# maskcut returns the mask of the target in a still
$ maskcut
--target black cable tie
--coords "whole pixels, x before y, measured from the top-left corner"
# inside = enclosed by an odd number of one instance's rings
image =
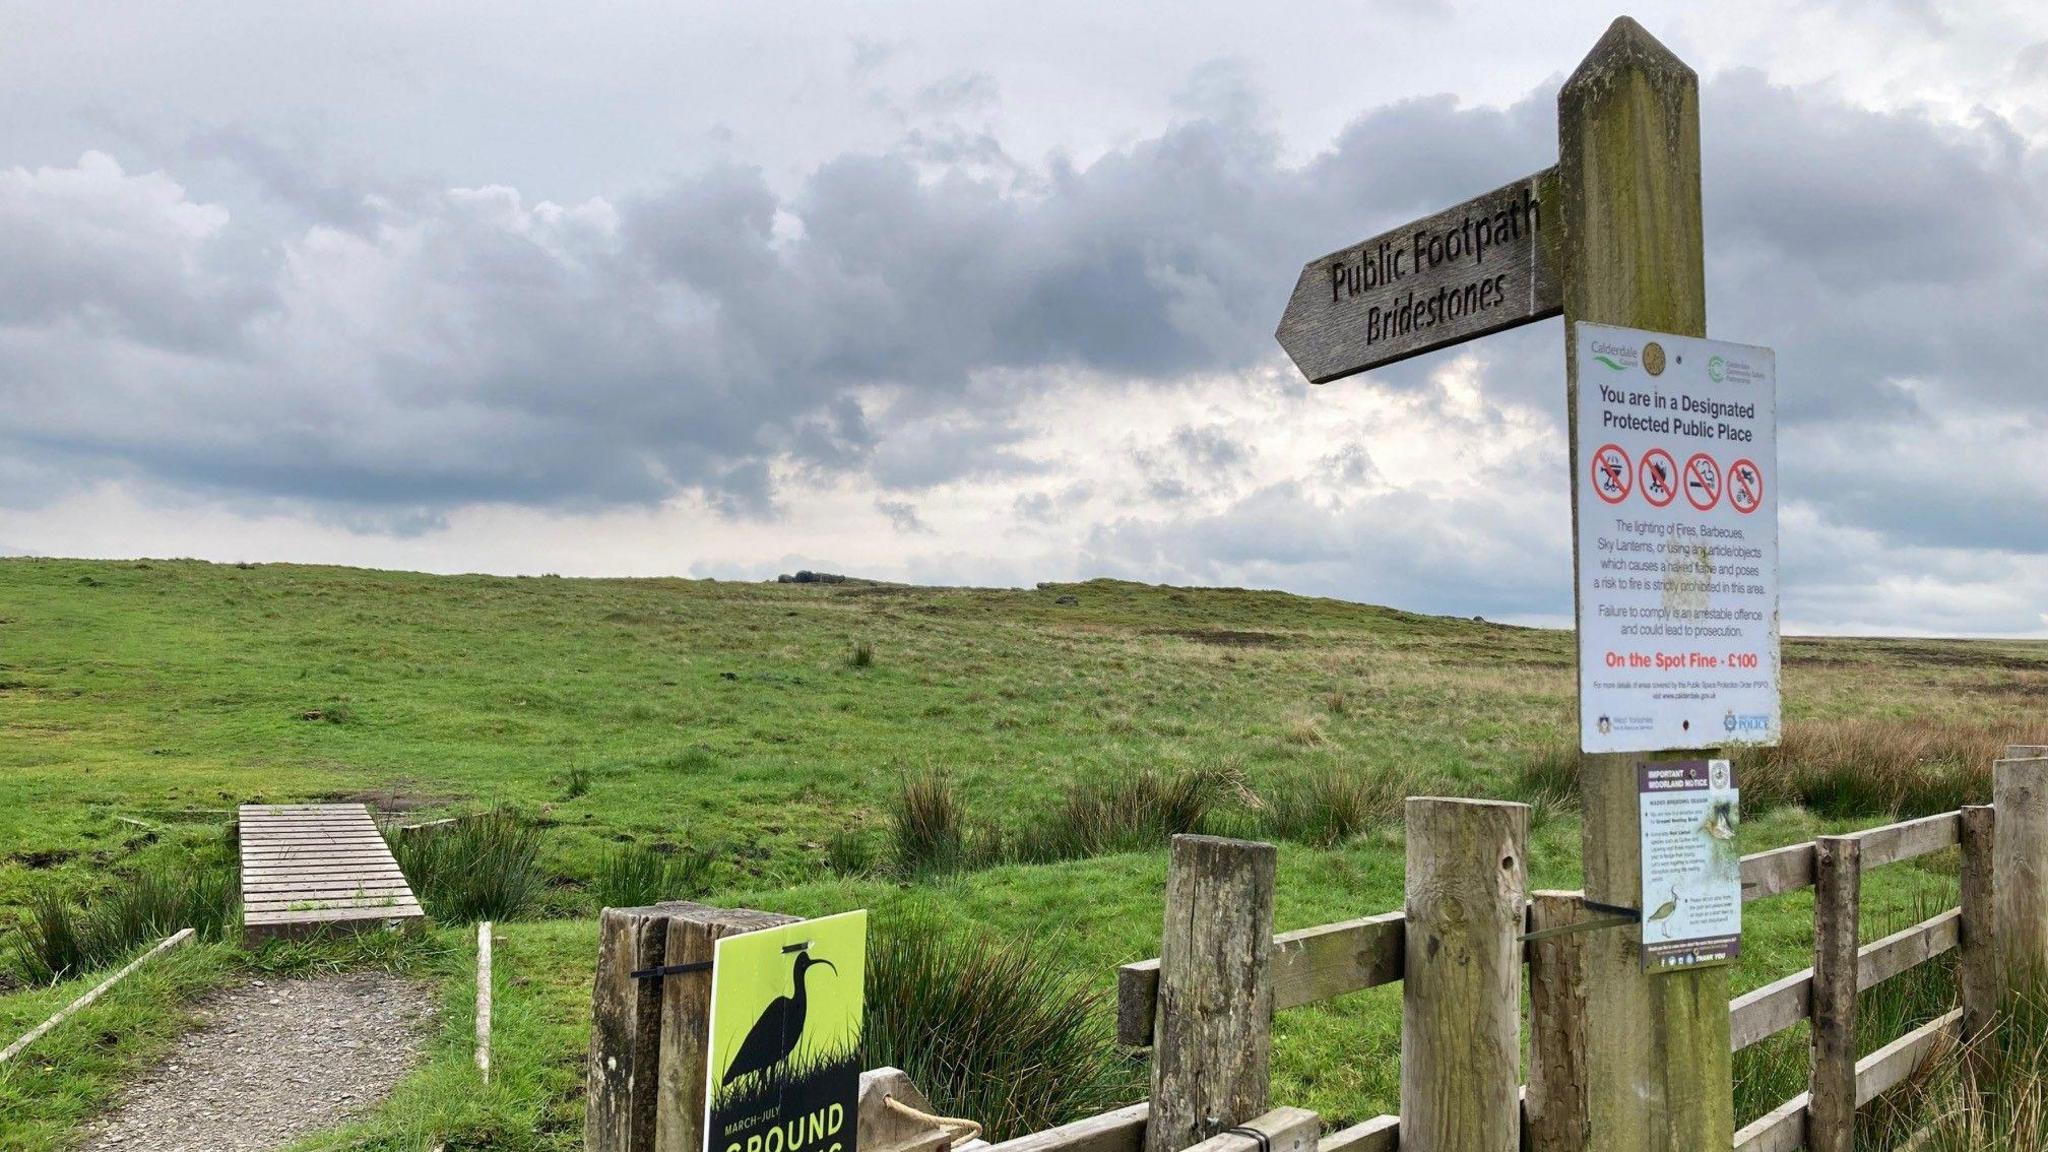
[[[710,971],[714,964],[709,960],[681,964],[661,966],[632,971],[629,978],[638,980],[653,979],[667,976]]]
[[[1272,1145],[1270,1136],[1262,1131],[1250,1126],[1236,1126],[1224,1130],[1224,1134],[1243,1136],[1255,1141],[1259,1152],[1271,1152]]]

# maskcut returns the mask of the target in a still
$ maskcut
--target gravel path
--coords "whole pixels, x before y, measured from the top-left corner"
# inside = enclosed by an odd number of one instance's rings
[[[369,1110],[418,1062],[420,1043],[435,1009],[431,986],[383,975],[352,975],[311,980],[245,980],[201,1005],[202,1026],[184,1036],[160,1064],[127,1090],[114,1112],[89,1128],[87,1152],[115,1149],[157,1152],[265,1152]]]

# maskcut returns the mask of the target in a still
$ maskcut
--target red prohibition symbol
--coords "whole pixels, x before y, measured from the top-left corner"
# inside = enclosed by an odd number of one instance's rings
[[[1722,489],[1722,478],[1717,464],[1708,454],[1701,452],[1692,455],[1686,463],[1681,483],[1688,501],[1696,510],[1703,512],[1711,510],[1719,501]]]
[[[1602,500],[1610,504],[1620,504],[1629,496],[1633,483],[1633,473],[1628,455],[1617,445],[1606,443],[1593,454],[1591,468],[1592,482],[1595,490]]]
[[[1739,458],[1728,469],[1728,497],[1730,504],[1737,512],[1745,515],[1755,512],[1760,506],[1764,492],[1764,483],[1760,468],[1752,461],[1746,458]]]
[[[1654,507],[1663,508],[1671,504],[1676,497],[1679,483],[1676,463],[1671,455],[1662,448],[1654,448],[1644,453],[1639,463],[1637,484],[1646,502]]]

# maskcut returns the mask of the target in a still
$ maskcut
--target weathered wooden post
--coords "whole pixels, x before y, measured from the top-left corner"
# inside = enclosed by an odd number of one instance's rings
[[[604,909],[599,920],[599,954],[592,996],[592,1027],[586,1076],[585,1152],[647,1152],[659,1148],[695,1152],[702,1147],[703,1097],[708,1046],[709,965],[713,945],[719,937],[791,922],[794,917],[742,909],[720,909],[687,902],[668,902],[645,907]],[[651,971],[679,965],[691,965],[691,971],[662,975]]]
[[[705,1147],[703,1126],[709,1045],[711,982],[708,971],[667,976],[655,981],[659,991],[659,1066],[654,1149],[658,1152],[698,1152]],[[797,917],[744,909],[728,910],[684,903],[670,908],[665,931],[664,966],[710,964],[717,940],[722,937],[795,922]]]
[[[1814,922],[1815,941],[1811,1007],[1811,1059],[1807,1143],[1812,1152],[1853,1152],[1856,1098],[1856,1008],[1857,1004],[1860,888],[1860,841],[1853,837],[1821,837],[1816,841]]]
[[[1268,1108],[1272,992],[1269,968],[1277,855],[1273,845],[1206,836],[1178,835],[1171,842],[1154,1036],[1153,1079],[1143,1152],[1179,1152],[1265,1114]]]
[[[1586,955],[1591,933],[1573,929],[1588,917],[1581,892],[1545,890],[1532,893],[1527,924],[1532,937],[1554,931],[1559,934],[1532,940],[1527,946],[1530,1024],[1526,1105],[1527,1143],[1530,1152],[1579,1152],[1587,1146],[1585,1045],[1586,1041]]]
[[[1617,19],[1559,92],[1558,197],[1562,213],[1563,307],[1566,323],[1568,409],[1575,424],[1581,380],[1575,325],[1601,323],[1703,337],[1706,328],[1700,177],[1697,79],[1694,72],[1631,19]],[[1724,966],[1651,974],[1642,967],[1639,928],[1598,932],[1587,948],[1587,981],[1600,992],[1588,1003],[1586,1068],[1590,1145],[1599,1150],[1727,1149],[1733,1136],[1728,974]],[[1667,754],[1586,755],[1581,768],[1585,894],[1590,901],[1631,908],[1641,901],[1636,762]],[[1575,522],[1583,463],[1573,458],[1575,537],[1589,527]],[[1575,583],[1575,596],[1585,596],[1583,579]],[[1712,749],[1684,755],[1715,757]]]
[[[632,972],[664,963],[667,911],[658,906],[603,910],[599,923],[598,958],[592,996],[592,1027],[586,1077],[585,1152],[641,1152],[652,1147],[655,1124],[661,982],[635,979]]]
[[[1409,1152],[1514,1152],[1519,1147],[1520,1012],[1528,818],[1527,805],[1490,801],[1420,797],[1406,801],[1406,922],[1404,962],[1400,1146]]]
[[[2034,985],[2048,975],[2048,757],[2005,758],[1994,763],[1994,803],[1997,829],[1993,857],[1994,918],[1998,949],[2001,992],[2039,992]]]
[[[1958,994],[1963,1014],[1963,1035],[1967,1042],[1985,1034],[1995,1017],[2000,994],[1999,986],[1993,874],[1996,836],[1995,807],[1974,805],[1961,808],[1960,846],[1961,852]]]

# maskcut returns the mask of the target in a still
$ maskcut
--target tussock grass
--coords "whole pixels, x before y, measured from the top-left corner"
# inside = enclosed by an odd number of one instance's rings
[[[544,881],[538,863],[543,830],[508,808],[500,808],[450,824],[395,832],[389,838],[395,858],[428,912],[438,920],[460,923],[515,919],[537,895]]]
[[[928,770],[905,777],[896,798],[893,825],[894,860],[900,873],[916,876],[955,871],[967,863],[966,812],[951,780],[940,770]]]
[[[1197,768],[1170,772],[1142,769],[1101,782],[1082,782],[1070,787],[1062,804],[1049,818],[1033,821],[1009,836],[1004,859],[1027,863],[1085,858],[1114,852],[1147,850],[1163,846],[1175,834],[1202,832],[1222,781],[1217,774]]]
[[[1864,1107],[1859,1114],[1859,1147],[1896,1148],[1917,1136],[1919,1152],[1974,1152],[1985,1148],[2005,1152],[2048,1152],[2048,986],[2037,973],[2004,1001],[2000,1026],[1983,1036],[1968,1038],[1939,1050],[1907,1082]]]
[[[847,660],[848,665],[855,669],[865,669],[871,667],[874,662],[874,648],[870,642],[863,640],[853,644],[849,652]]]
[[[864,828],[858,825],[847,825],[834,830],[824,844],[827,866],[834,875],[842,877],[866,876],[875,869],[875,855],[873,845]]]
[[[607,854],[599,865],[592,891],[605,907],[639,907],[662,901],[696,897],[711,890],[716,858],[708,849],[690,845],[669,853],[644,845],[627,845]]]
[[[943,931],[932,917],[914,913],[874,932],[869,945],[863,1067],[902,1067],[944,1114],[978,1118],[990,1140],[1000,1140],[1060,1124],[1143,1097],[1142,1064],[1126,1060],[1114,1043],[1112,1005],[1100,983],[1059,963],[1055,952],[1024,942],[998,943],[981,936],[963,936]]]
[[[1901,719],[1864,717],[1788,722],[1781,745],[1772,749],[1744,749],[1736,758],[1745,807],[1756,812],[1796,803],[1826,817],[1927,815],[1990,800],[1992,766],[2007,744],[2048,742],[2048,722],[1975,722],[1921,715]]]
[[[30,918],[13,941],[15,970],[26,983],[45,984],[115,965],[137,949],[189,926],[203,939],[221,939],[236,919],[238,904],[235,872],[223,864],[189,867],[158,866],[122,880],[107,891],[79,900],[47,888],[32,897]]]
[[[1326,765],[1280,780],[1263,791],[1264,806],[1255,824],[1263,835],[1318,846],[1332,846],[1345,842],[1372,827],[1400,821],[1406,797],[1428,789],[1420,774],[1410,770],[1389,769],[1372,772],[1336,765]]]

